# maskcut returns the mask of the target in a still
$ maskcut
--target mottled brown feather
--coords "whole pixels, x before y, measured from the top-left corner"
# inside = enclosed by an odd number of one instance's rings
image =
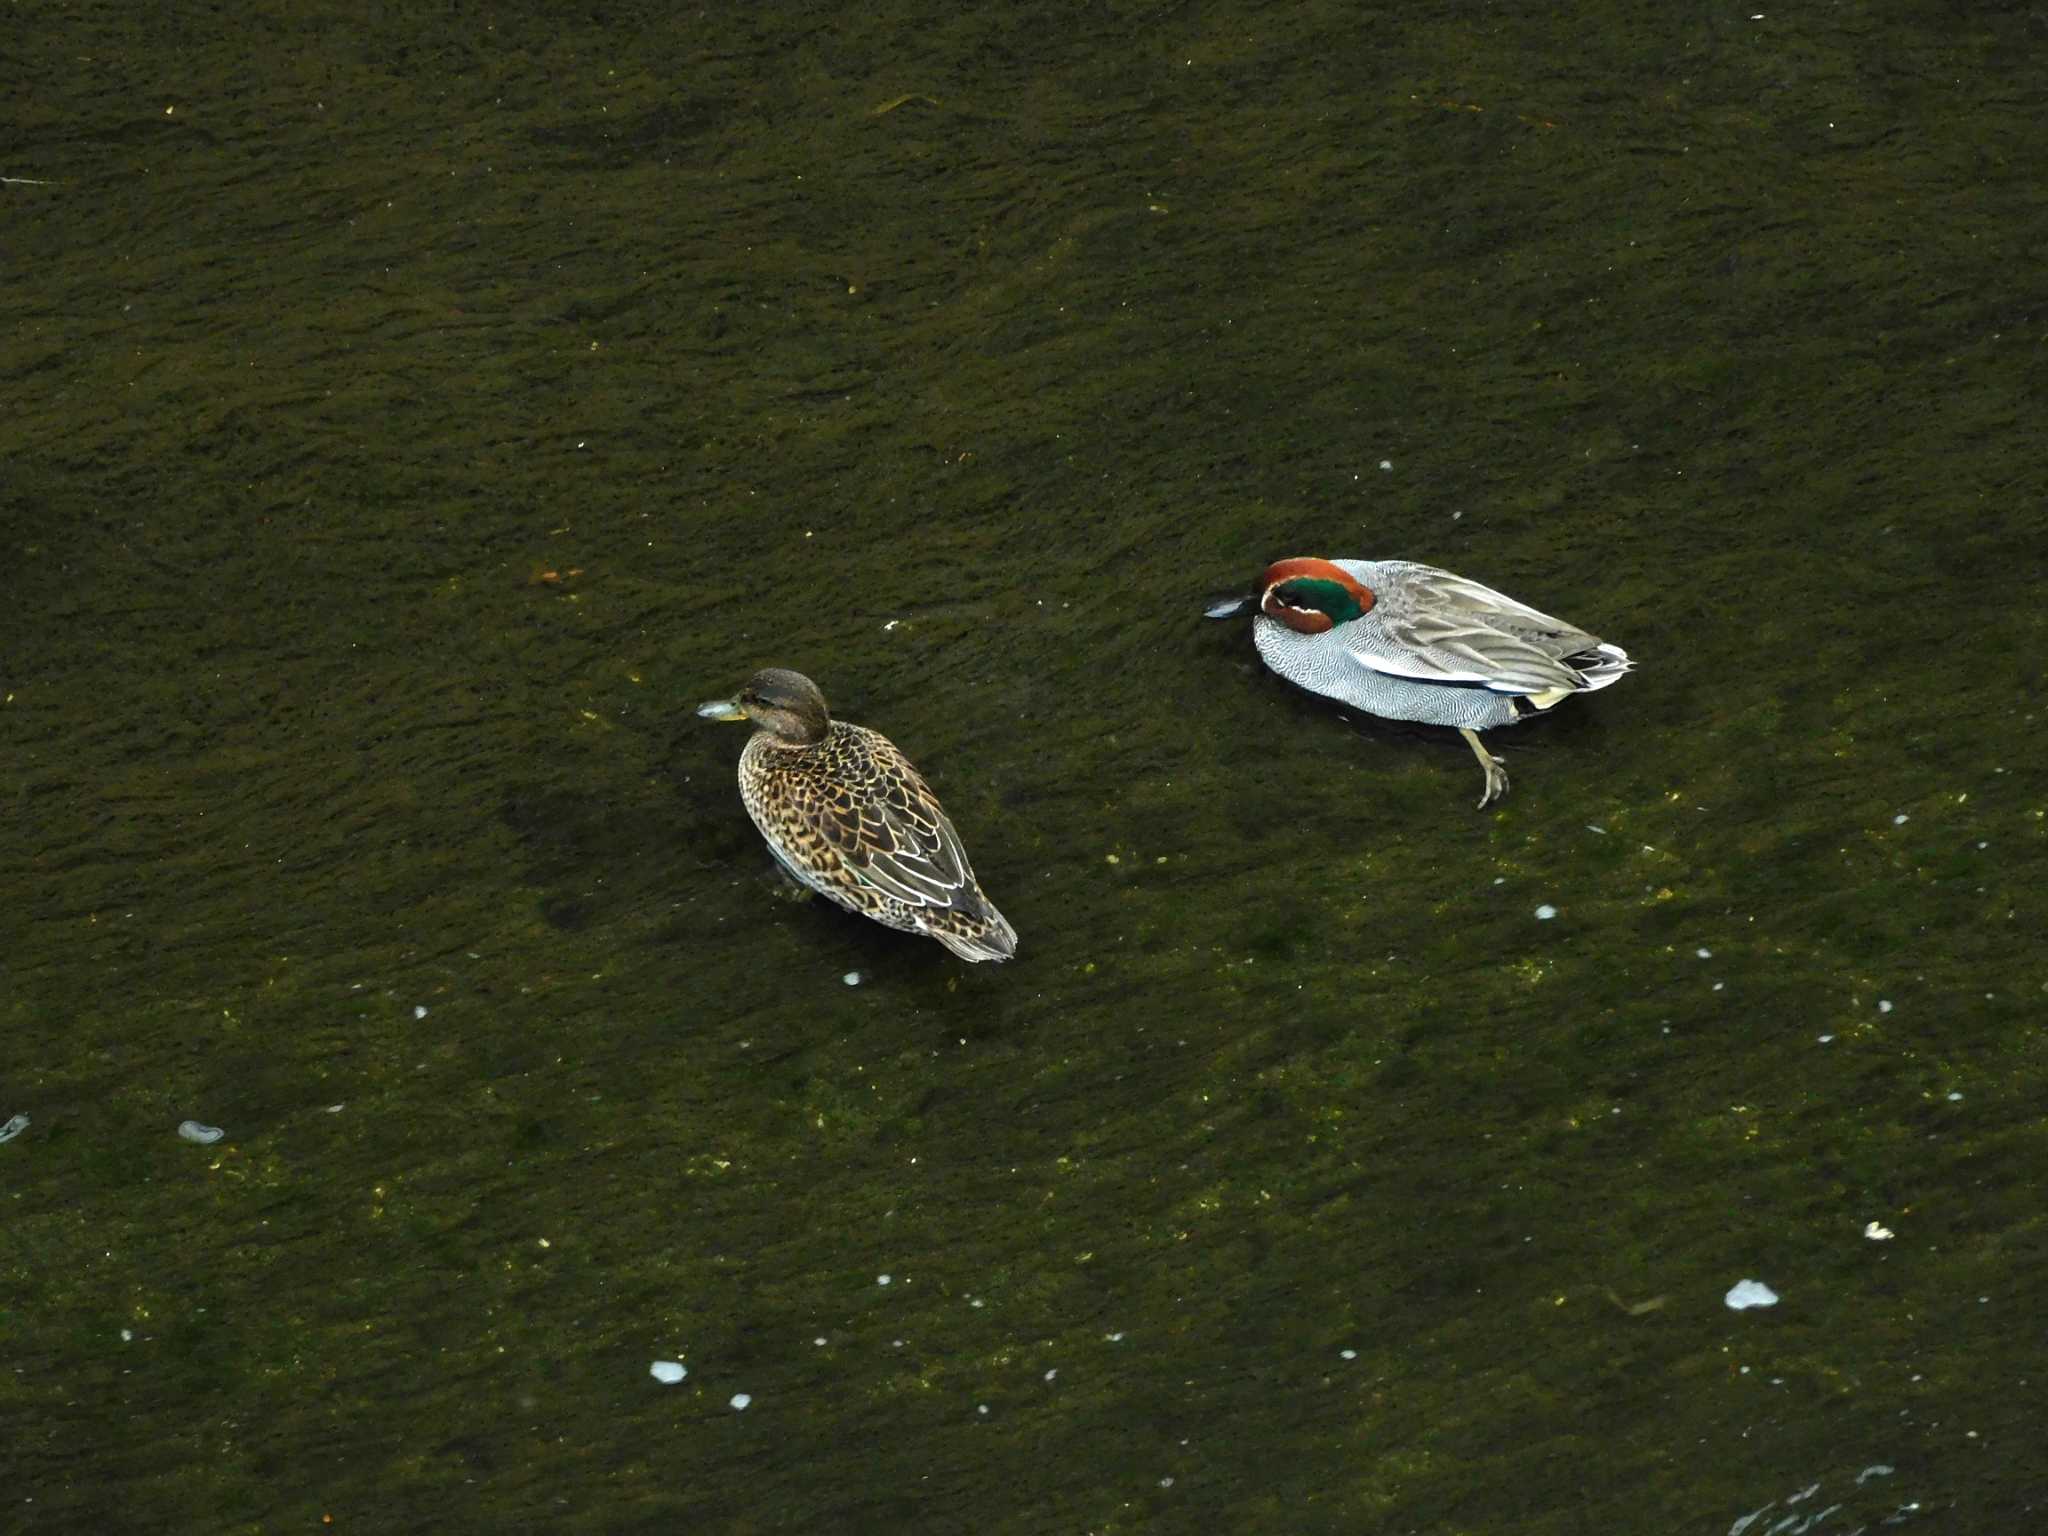
[[[843,721],[832,721],[822,740],[808,745],[787,743],[764,731],[754,734],[740,760],[739,779],[745,807],[782,863],[805,885],[843,906],[898,930],[930,934],[967,959],[1004,959],[1015,951],[1016,933],[980,890],[959,837],[929,787],[906,757],[881,733]]]

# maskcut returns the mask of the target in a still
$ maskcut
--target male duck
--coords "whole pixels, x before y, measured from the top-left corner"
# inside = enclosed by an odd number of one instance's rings
[[[768,669],[757,672],[735,698],[700,705],[700,717],[732,721],[751,718],[758,727],[740,756],[738,776],[744,806],[779,862],[802,884],[842,906],[894,929],[932,936],[965,961],[1004,960],[1014,955],[1018,936],[977,883],[958,834],[923,779],[895,745],[875,730],[830,718],[825,698],[812,680],[792,670]]]
[[[1481,745],[1476,733],[1546,711],[1570,695],[1607,687],[1633,666],[1623,649],[1470,579],[1414,562],[1290,558],[1269,565],[1260,578],[1253,638],[1266,665],[1290,682],[1379,716],[1458,728],[1486,773],[1480,808],[1508,790],[1507,767]],[[1246,606],[1243,601],[1210,609],[1214,617],[1227,617]]]

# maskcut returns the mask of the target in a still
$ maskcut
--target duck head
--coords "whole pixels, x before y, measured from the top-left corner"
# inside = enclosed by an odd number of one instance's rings
[[[725,721],[750,720],[779,743],[794,746],[813,745],[823,740],[831,723],[826,701],[819,687],[806,676],[788,669],[771,668],[758,671],[734,698],[708,702],[697,707],[699,717]]]
[[[1299,557],[1277,561],[1266,568],[1259,581],[1259,612],[1298,633],[1313,636],[1360,617],[1376,602],[1374,594],[1338,565],[1320,558]]]

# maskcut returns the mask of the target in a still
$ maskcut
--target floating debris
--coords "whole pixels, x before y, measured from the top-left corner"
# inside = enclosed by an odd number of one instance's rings
[[[207,1125],[195,1120],[187,1119],[178,1126],[178,1135],[189,1142],[204,1145],[210,1145],[223,1139],[225,1132],[221,1128]]]
[[[1908,813],[1900,812],[1893,817],[1893,825],[1903,825],[1907,823],[1909,819]]]
[[[0,1144],[9,1141],[18,1136],[28,1128],[31,1122],[28,1114],[20,1113],[13,1116],[0,1126]]]
[[[1348,1361],[1355,1360],[1358,1352],[1354,1349],[1347,1348],[1340,1351],[1340,1358]]]
[[[1778,1298],[1777,1294],[1767,1285],[1760,1281],[1744,1279],[1729,1289],[1724,1298],[1726,1306],[1735,1311],[1776,1305]]]
[[[882,1273],[877,1275],[876,1282],[879,1286],[885,1287],[891,1285],[894,1277],[888,1273]]]
[[[1538,906],[1535,910],[1534,915],[1538,921],[1546,921],[1554,919],[1557,915],[1557,907],[1547,903]]]
[[[425,1019],[428,1015],[429,1009],[424,1005],[415,1005],[413,1013],[416,1020],[420,1020]]]
[[[1893,1009],[1892,1001],[1880,999],[1877,1005],[1878,1011],[1882,1014],[1889,1014]]]
[[[1877,1221],[1873,1220],[1867,1223],[1863,1233],[1865,1238],[1872,1241],[1885,1241],[1890,1240],[1894,1237],[1894,1233]]]
[[[854,970],[844,974],[841,979],[844,985],[851,987],[857,987],[862,983],[863,977],[861,972]]]
[[[743,1411],[749,1407],[752,1400],[750,1395],[746,1393],[737,1393],[730,1400],[730,1407],[736,1411]]]
[[[679,1362],[666,1360],[655,1360],[649,1367],[649,1374],[659,1382],[665,1385],[672,1385],[681,1382],[688,1375],[686,1366]]]
[[[1696,957],[1703,960],[1713,957],[1711,950],[1705,947],[1700,947],[1696,949]]]

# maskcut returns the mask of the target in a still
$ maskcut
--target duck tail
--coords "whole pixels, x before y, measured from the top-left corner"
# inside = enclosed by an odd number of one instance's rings
[[[932,935],[959,957],[970,962],[1007,960],[1014,956],[1018,942],[1015,930],[991,905],[981,917],[954,926],[932,927]]]
[[[1634,663],[1621,647],[1605,642],[1597,643],[1566,659],[1566,664],[1578,671],[1584,680],[1580,691],[1594,691],[1612,684],[1634,667]]]

